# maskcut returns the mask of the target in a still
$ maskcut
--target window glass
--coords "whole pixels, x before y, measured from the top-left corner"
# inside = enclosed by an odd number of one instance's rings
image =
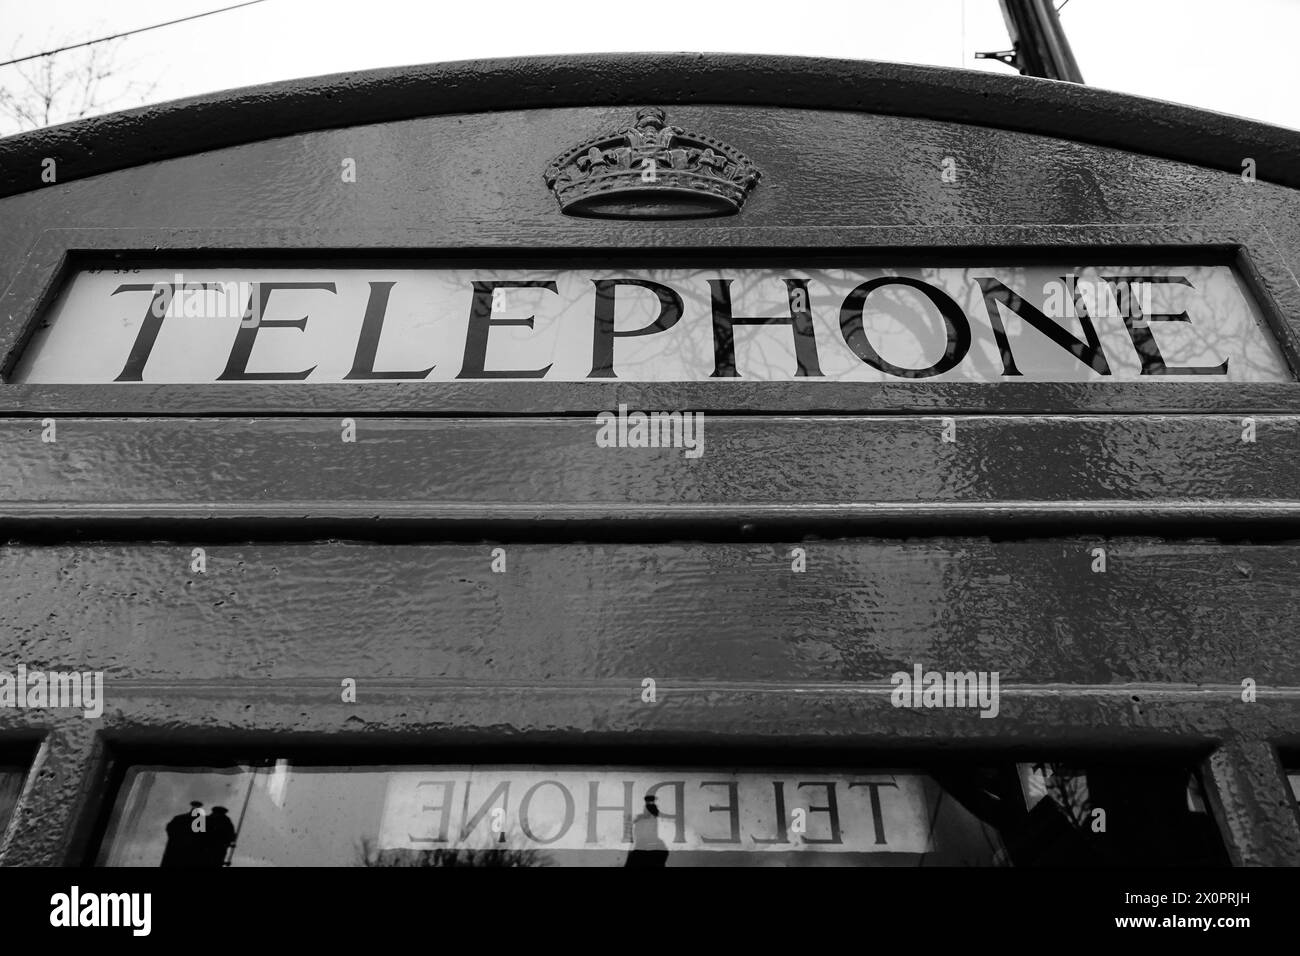
[[[1100,864],[1223,863],[1222,850],[1193,775],[1181,768],[1161,772],[1034,764],[975,770],[638,766],[454,765],[317,766],[278,761],[197,767],[135,765],[125,772],[96,862],[109,866],[714,866],[979,866]]]
[[[1036,762],[1016,765],[1027,817],[1008,839],[1008,850],[1016,865],[1066,865],[1089,866],[1142,865],[1211,866],[1227,864],[1226,855],[1207,807],[1199,774],[1188,769],[1147,765],[1122,766],[1048,762]]]
[[[4,834],[21,793],[26,774],[26,766],[0,762],[0,837]]]

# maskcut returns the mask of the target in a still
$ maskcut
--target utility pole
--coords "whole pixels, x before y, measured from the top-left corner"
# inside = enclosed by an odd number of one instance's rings
[[[1053,0],[999,0],[1013,46],[1013,50],[990,53],[976,53],[976,58],[996,59],[1018,69],[1021,74],[1083,84],[1084,81],[1063,29]]]

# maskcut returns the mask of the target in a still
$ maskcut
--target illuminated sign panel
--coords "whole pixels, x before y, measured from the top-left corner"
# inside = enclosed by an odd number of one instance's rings
[[[459,381],[807,382],[1265,382],[1294,380],[1254,301],[1227,265],[1130,265],[865,268],[683,268],[495,269],[491,267],[87,269],[73,275],[14,371],[13,381],[24,383],[127,383],[386,382],[394,385]]]

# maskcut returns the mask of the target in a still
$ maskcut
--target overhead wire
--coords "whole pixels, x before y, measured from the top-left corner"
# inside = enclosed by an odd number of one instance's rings
[[[70,50],[92,45],[210,16],[221,13],[265,2],[267,0],[247,0],[245,2],[176,19],[73,44],[0,62],[0,67],[11,65],[56,54]]]

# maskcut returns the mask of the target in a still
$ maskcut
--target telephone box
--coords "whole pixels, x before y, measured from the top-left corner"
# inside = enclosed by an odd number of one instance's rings
[[[0,826],[0,863],[98,866],[409,865],[1293,865],[1299,862],[1300,625],[1300,134],[1222,115],[1051,81],[897,64],[687,54],[536,58],[435,65],[311,79],[163,104],[0,140]]]

